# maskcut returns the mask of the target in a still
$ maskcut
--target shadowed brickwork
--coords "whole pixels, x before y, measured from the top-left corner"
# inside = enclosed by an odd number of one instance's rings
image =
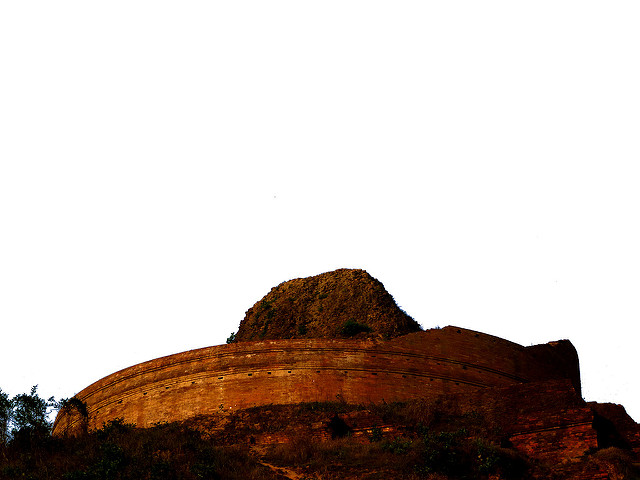
[[[342,400],[348,403],[361,404],[437,397],[443,394],[462,394],[489,387],[498,387],[556,379],[568,379],[579,393],[580,383],[577,355],[569,341],[563,341],[530,347],[525,347],[490,335],[455,327],[448,327],[405,335],[389,341],[301,339],[242,342],[193,350],[156,359],[127,368],[99,380],[75,395],[87,405],[87,418],[70,409],[61,409],[54,426],[54,435],[101,427],[103,423],[118,417],[142,427],[161,422],[179,421],[198,415],[221,414],[260,405]]]

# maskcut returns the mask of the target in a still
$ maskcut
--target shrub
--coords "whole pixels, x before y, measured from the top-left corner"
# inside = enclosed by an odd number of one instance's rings
[[[368,432],[369,434],[369,438],[371,442],[380,442],[383,438],[383,432],[381,428],[377,426],[375,426],[371,428],[372,429]]]
[[[382,447],[383,450],[388,451],[394,454],[402,455],[408,452],[413,447],[413,443],[411,440],[398,437],[390,441],[383,442]]]
[[[343,325],[340,332],[342,336],[347,337],[351,337],[363,332],[371,332],[371,327],[356,322],[352,320],[347,320]]]
[[[469,470],[468,459],[464,453],[462,447],[462,439],[466,434],[466,430],[462,429],[455,432],[446,432],[432,433],[428,431],[423,432],[422,439],[423,444],[421,454],[423,464],[418,467],[425,473],[436,472],[454,476]]]

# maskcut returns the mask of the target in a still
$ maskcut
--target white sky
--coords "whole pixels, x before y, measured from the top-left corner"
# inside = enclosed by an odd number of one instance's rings
[[[38,384],[42,396],[68,397],[103,376],[141,361],[198,347],[224,343],[251,305],[282,281],[344,267],[361,267],[383,282],[396,301],[425,328],[452,324],[493,334],[526,345],[569,337],[580,354],[585,399],[623,403],[634,419],[640,419],[640,389],[636,383],[640,274],[640,166],[640,7],[637,2],[354,1],[127,1],[83,2],[0,2],[0,386],[12,396]]]

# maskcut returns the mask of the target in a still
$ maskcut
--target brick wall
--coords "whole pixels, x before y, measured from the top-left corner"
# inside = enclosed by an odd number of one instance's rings
[[[99,428],[103,422],[119,417],[138,426],[149,426],[156,422],[182,420],[194,416],[228,412],[259,405],[341,400],[357,404],[435,397],[444,394],[466,393],[489,387],[496,387],[568,376],[580,386],[576,352],[567,341],[560,349],[551,344],[537,348],[524,347],[493,336],[455,327],[447,327],[407,335],[387,342],[344,340],[286,340],[236,343],[194,350],[156,359],[121,370],[98,381],[78,393],[76,397],[86,403],[88,415],[84,428]],[[76,414],[62,409],[55,422],[54,435],[81,429],[82,419]]]
[[[593,427],[594,413],[591,407],[583,401],[574,388],[570,379],[538,381],[520,385],[489,389],[454,396],[448,400],[457,406],[460,412],[478,411],[503,433],[503,440],[509,442],[517,449],[524,452],[533,458],[555,463],[577,461],[586,453],[598,447],[598,431]]]

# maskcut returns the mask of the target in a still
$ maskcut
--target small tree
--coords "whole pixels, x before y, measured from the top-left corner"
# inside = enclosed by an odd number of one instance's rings
[[[53,396],[46,400],[40,397],[37,393],[37,385],[32,387],[30,394],[21,394],[17,395],[10,400],[11,408],[11,436],[15,437],[16,435],[27,436],[31,438],[44,436],[49,434],[51,429],[51,423],[48,419],[49,408],[54,408],[59,407]]]
[[[9,399],[8,394],[4,392],[0,388],[0,445],[6,444],[9,439],[9,427],[11,419],[12,409],[11,402]]]

